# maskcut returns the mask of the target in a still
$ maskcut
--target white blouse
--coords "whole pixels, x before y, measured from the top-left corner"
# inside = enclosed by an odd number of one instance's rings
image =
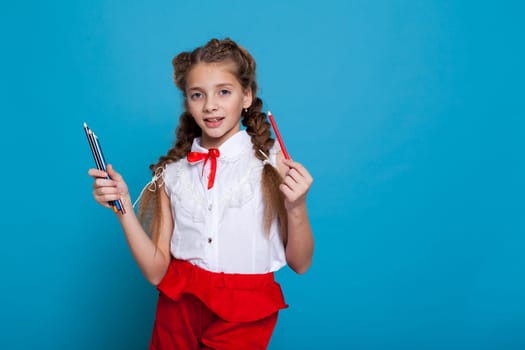
[[[276,218],[272,223],[269,234],[263,227],[264,208],[261,181],[263,162],[255,157],[250,137],[243,129],[226,141],[219,149],[220,155],[217,159],[215,182],[212,188],[208,190],[208,178],[211,167],[212,160],[189,163],[186,158],[167,165],[164,174],[165,189],[170,199],[172,214],[174,218],[174,227],[171,243],[171,253],[176,258],[188,261],[204,269],[215,272],[253,274],[272,272],[278,270],[286,264],[284,248]],[[195,138],[191,152],[209,152],[200,145],[200,138]],[[274,146],[269,155],[271,164],[275,166],[278,146]]]

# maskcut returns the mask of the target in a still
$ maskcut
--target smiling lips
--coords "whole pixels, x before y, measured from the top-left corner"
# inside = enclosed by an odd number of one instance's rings
[[[210,118],[204,118],[204,121],[208,127],[213,128],[217,127],[221,125],[222,120],[224,120],[224,117],[214,117]]]

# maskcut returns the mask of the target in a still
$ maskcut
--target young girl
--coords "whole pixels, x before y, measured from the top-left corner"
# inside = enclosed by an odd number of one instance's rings
[[[173,60],[175,83],[184,95],[185,110],[180,117],[174,146],[151,167],[154,176],[141,202],[137,217],[134,213],[128,187],[121,176],[109,164],[106,172],[90,168],[89,173],[94,179],[94,196],[97,202],[109,208],[108,201],[122,200],[126,214],[117,214],[132,253],[144,275],[160,291],[150,349],[266,349],[276,323],[278,311],[286,306],[279,284],[274,281],[273,273],[287,264],[297,273],[302,274],[310,267],[313,253],[313,238],[306,208],[306,197],[313,179],[301,164],[285,158],[270,134],[270,127],[257,94],[255,61],[249,53],[230,39],[213,39],[204,46],[178,55]],[[143,224],[147,217],[150,221],[145,230]]]

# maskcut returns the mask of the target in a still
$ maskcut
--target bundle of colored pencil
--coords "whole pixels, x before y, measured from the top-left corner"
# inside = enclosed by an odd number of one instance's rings
[[[100,170],[106,171],[107,164],[106,163],[99,140],[95,133],[89,128],[84,121],[84,129],[97,167]],[[121,200],[111,201],[109,203],[112,207],[115,213],[119,211],[123,214],[125,214],[125,210]],[[110,179],[110,177],[108,176],[105,178]]]

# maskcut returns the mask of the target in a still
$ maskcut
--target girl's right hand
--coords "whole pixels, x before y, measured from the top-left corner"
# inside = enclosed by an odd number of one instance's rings
[[[95,169],[89,169],[88,175],[94,178],[93,191],[93,195],[96,201],[104,207],[111,208],[108,202],[122,199],[126,196],[129,196],[127,185],[120,174],[113,169],[112,165],[108,165],[106,171]],[[108,175],[111,179],[105,179]]]

